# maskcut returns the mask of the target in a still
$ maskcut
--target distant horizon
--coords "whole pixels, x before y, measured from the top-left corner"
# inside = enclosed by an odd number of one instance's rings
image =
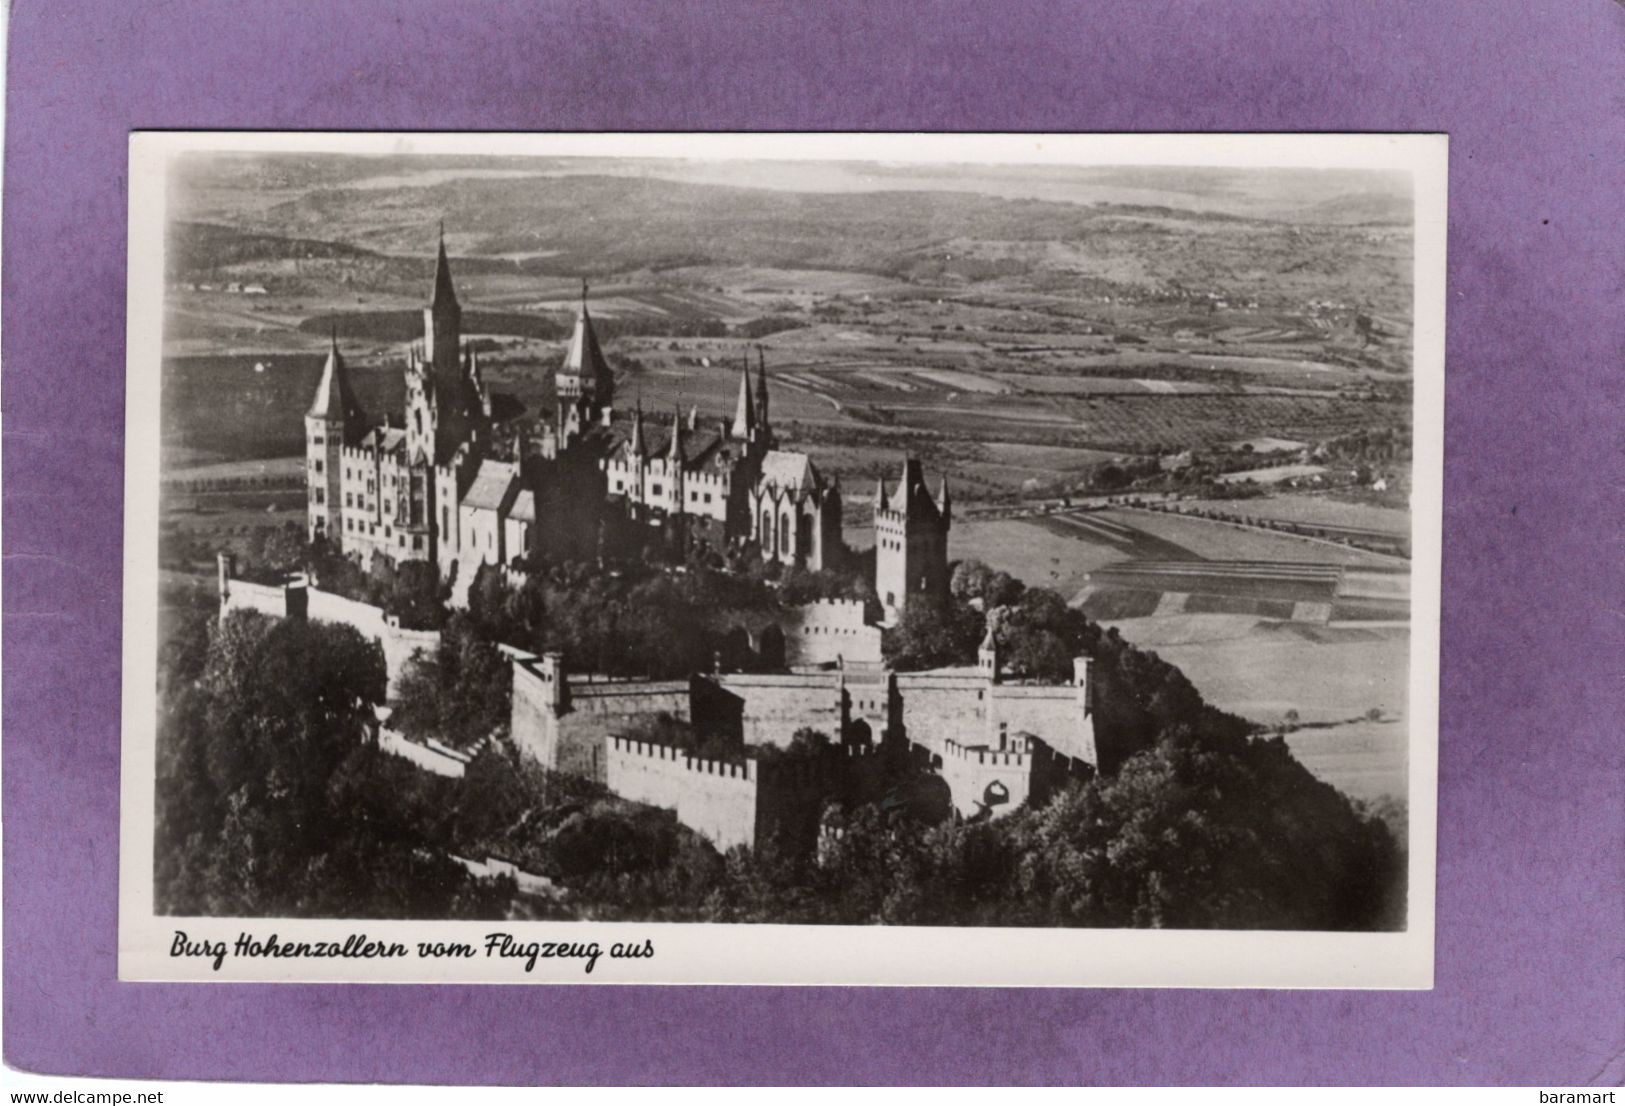
[[[1321,206],[1360,200],[1408,204],[1412,197],[1411,175],[1401,170],[1374,168],[1115,164],[1111,165],[953,161],[927,163],[880,159],[791,159],[703,157],[608,157],[597,155],[193,151],[178,159],[177,170],[194,184],[228,167],[273,167],[317,163],[326,171],[293,187],[299,190],[384,190],[438,186],[463,181],[579,177],[612,177],[792,194],[956,193],[1087,206],[1107,204],[1167,207],[1240,218],[1297,221]]]

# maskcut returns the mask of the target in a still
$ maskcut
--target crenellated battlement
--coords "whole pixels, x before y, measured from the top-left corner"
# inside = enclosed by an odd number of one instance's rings
[[[1029,770],[1032,765],[1031,755],[1025,751],[999,750],[983,746],[967,746],[947,738],[941,745],[943,759],[954,759],[984,767],[1005,767],[1021,772]]]
[[[611,734],[609,741],[612,754],[649,761],[660,762],[693,774],[755,782],[759,766],[750,760],[734,761],[697,757],[678,747]]]

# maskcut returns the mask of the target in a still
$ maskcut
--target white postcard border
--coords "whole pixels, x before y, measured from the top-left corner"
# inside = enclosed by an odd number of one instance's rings
[[[131,135],[128,282],[119,979],[222,982],[573,983],[1340,988],[1430,988],[1433,982],[1438,740],[1447,140],[1444,135],[670,134],[577,134],[238,132],[136,132]],[[170,157],[202,150],[791,160],[1394,169],[1413,173],[1415,311],[1410,692],[1408,927],[1403,933],[1356,933],[808,926],[566,922],[448,922],[160,917],[153,913],[158,568],[159,392],[164,287],[165,185]],[[177,930],[192,939],[234,944],[244,933],[257,940],[345,942],[353,933],[378,942],[462,941],[483,950],[473,959],[226,958],[218,972],[208,958],[169,955]],[[581,957],[541,959],[527,972],[524,958],[483,956],[487,934],[508,933],[519,942],[597,943],[603,954],[589,974]],[[649,959],[612,959],[612,945],[655,948]]]

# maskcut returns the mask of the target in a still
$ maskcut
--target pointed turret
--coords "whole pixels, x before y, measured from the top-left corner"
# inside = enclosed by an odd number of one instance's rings
[[[697,405],[691,405],[686,424],[688,430],[692,431],[696,431],[698,427],[698,420]]]
[[[875,507],[876,511],[883,511],[887,509],[887,495],[885,481],[883,477],[877,479],[876,493],[875,498]]]
[[[449,266],[449,262],[444,239],[444,223],[442,219],[440,226],[437,258],[430,303],[432,307],[458,306]]]
[[[938,501],[939,511],[945,519],[951,517],[951,507],[949,486],[946,472],[941,479]]]
[[[749,385],[748,362],[741,372],[736,409],[731,431],[733,437],[747,441],[751,439],[756,425],[756,418]]]
[[[613,397],[613,374],[602,351],[587,305],[589,286],[584,279],[572,338],[557,375],[558,394],[565,399],[583,395],[600,406],[609,406]]]
[[[911,513],[922,495],[928,498],[925,488],[922,466],[916,458],[909,456],[905,458],[898,490],[900,508]]]
[[[639,399],[635,410],[631,442],[631,450],[635,455],[642,456],[645,452],[645,441],[643,427],[643,419],[641,405],[641,399]]]
[[[682,417],[679,409],[675,407],[668,453],[668,458],[676,467],[680,468],[683,458],[681,443],[682,427]]]
[[[364,426],[364,416],[350,386],[345,362],[339,350],[335,333],[308,416],[332,422],[341,422],[350,433]]]

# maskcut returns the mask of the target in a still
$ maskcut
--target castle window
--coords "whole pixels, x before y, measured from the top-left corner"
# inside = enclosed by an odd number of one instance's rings
[[[312,437],[312,444],[316,446],[320,446],[324,444],[324,439],[321,434],[317,434]]]
[[[345,493],[345,507],[354,507],[353,497],[351,493]]]
[[[422,546],[422,538],[414,535],[412,542],[412,546],[414,550],[421,550]]]
[[[313,489],[314,502],[319,505],[323,504],[325,500],[324,490],[320,488]]]
[[[704,502],[708,504],[712,503],[712,493],[706,493],[704,497]]]
[[[314,470],[317,474],[321,474],[323,471],[323,464],[322,460],[318,458],[313,461]]]
[[[662,485],[658,483],[652,484],[651,495],[657,497],[662,494]]]

